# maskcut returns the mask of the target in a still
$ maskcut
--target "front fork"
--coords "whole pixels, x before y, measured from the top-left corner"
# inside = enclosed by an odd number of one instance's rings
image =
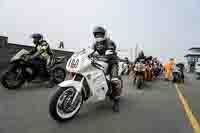
[[[74,102],[78,99],[77,98],[81,92],[80,90],[80,92],[76,91],[72,101],[71,103],[73,106]],[[81,88],[83,88],[83,86],[84,76],[81,80],[80,85],[81,83]],[[72,80],[74,80],[76,76],[75,74],[73,78],[72,76]]]

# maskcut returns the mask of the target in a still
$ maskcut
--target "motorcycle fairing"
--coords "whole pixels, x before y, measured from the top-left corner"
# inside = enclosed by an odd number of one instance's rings
[[[83,50],[80,52],[75,53],[75,55],[72,55],[70,59],[68,60],[67,65],[66,67],[69,72],[77,73],[83,75],[83,76],[86,80],[91,91],[91,94],[99,100],[104,100],[107,92],[108,90],[108,86],[106,77],[104,73],[107,69],[108,67],[109,66],[104,63],[106,62],[103,62],[97,61],[98,65],[100,65],[104,67],[105,68],[99,69],[96,67],[92,66],[92,62],[88,57],[88,55],[92,52],[90,51]],[[103,69],[105,70],[102,70]]]

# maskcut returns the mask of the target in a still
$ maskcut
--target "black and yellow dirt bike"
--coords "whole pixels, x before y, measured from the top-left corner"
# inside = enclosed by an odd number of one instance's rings
[[[56,84],[61,82],[64,81],[66,74],[66,70],[61,67],[57,67],[56,65],[63,63],[64,63],[66,58],[64,57],[53,57],[51,61],[52,66],[48,69],[50,70],[46,70],[46,66],[44,62],[38,57],[37,59],[37,57],[33,59],[29,58],[27,58],[29,52],[27,50],[23,49],[16,54],[16,55],[11,58],[9,67],[8,68],[1,78],[1,82],[4,87],[10,89],[16,89],[18,88],[26,82],[26,81],[29,82],[33,81],[35,79],[40,78],[41,81],[45,81],[52,80],[52,82],[56,83]]]

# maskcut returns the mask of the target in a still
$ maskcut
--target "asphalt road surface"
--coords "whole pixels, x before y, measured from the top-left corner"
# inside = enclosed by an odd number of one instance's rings
[[[46,88],[44,84],[30,84],[15,91],[11,91],[6,89],[1,86],[0,89],[0,133],[192,133],[196,131],[192,128],[196,127],[191,125],[191,121],[184,108],[178,95],[175,85],[170,82],[160,80],[156,80],[151,82],[147,82],[143,90],[136,90],[131,81],[127,77],[123,77],[124,81],[124,87],[123,96],[121,100],[121,106],[120,113],[113,113],[111,109],[111,103],[107,102],[103,102],[95,103],[91,100],[84,104],[77,117],[70,121],[62,124],[58,123],[51,118],[48,113],[48,100],[49,96],[53,90],[53,88]],[[200,85],[199,81],[195,80],[192,75],[186,75],[186,81],[185,85],[180,85],[179,89],[188,103],[189,107],[197,121],[200,120],[200,107],[199,103],[200,99]]]

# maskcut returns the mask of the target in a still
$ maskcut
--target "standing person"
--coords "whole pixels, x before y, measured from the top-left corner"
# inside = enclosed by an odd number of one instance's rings
[[[171,74],[170,70],[171,72],[171,67],[169,62],[164,65],[165,71],[165,80],[168,81],[170,80],[170,72]]]
[[[59,48],[64,48],[64,44],[63,41],[60,41]]]
[[[178,63],[177,66],[179,69],[181,73],[181,77],[183,84],[184,82],[184,76],[185,78],[184,73],[185,65],[182,63]]]
[[[93,33],[95,40],[95,42],[93,46],[94,51],[92,54],[93,57],[96,53],[97,54],[104,57],[107,61],[109,65],[111,79],[112,89],[112,95],[114,100],[113,109],[114,112],[119,112],[119,105],[120,97],[122,89],[121,81],[119,76],[118,73],[118,59],[116,51],[116,45],[113,41],[108,38],[106,34],[106,30],[102,27],[98,26],[94,28]]]
[[[166,63],[164,67],[165,69],[165,80],[169,81],[170,79],[172,68],[172,66],[175,62],[176,61],[172,58],[171,58],[168,63]]]

